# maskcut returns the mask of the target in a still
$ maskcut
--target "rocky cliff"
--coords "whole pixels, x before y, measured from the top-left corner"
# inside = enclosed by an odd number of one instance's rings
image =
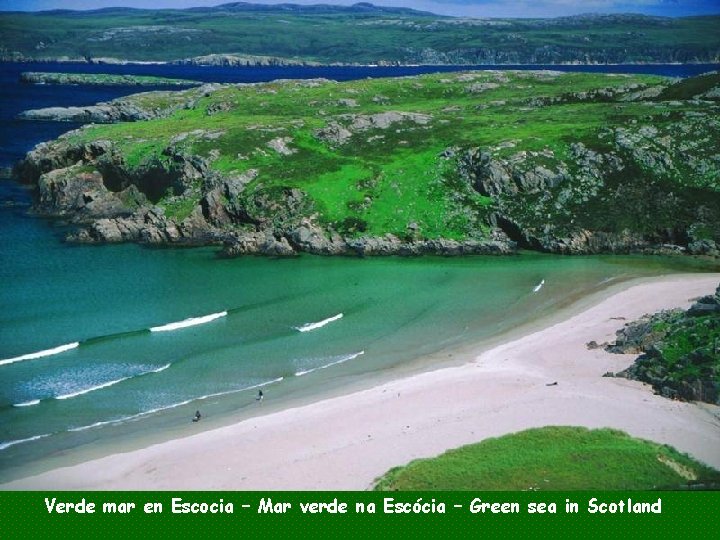
[[[83,109],[92,119],[120,123],[108,126],[89,126],[35,147],[15,169],[17,177],[37,186],[36,212],[70,219],[81,227],[70,239],[84,242],[221,243],[227,256],[254,253],[290,255],[300,251],[325,254],[385,255],[511,253],[517,246],[557,253],[689,253],[717,256],[720,237],[720,123],[717,116],[719,76],[709,75],[683,81],[543,72],[473,72],[469,73],[347,83],[319,80],[246,85],[208,85],[180,92],[146,93]]]

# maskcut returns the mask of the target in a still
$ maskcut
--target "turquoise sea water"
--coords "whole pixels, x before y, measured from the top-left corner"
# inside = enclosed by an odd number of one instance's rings
[[[365,373],[375,373],[433,352],[489,338],[533,320],[617,280],[687,269],[685,261],[634,257],[562,257],[531,254],[509,257],[370,259],[303,257],[283,261],[264,258],[219,259],[213,249],[150,249],[132,245],[106,246],[69,246],[59,241],[62,231],[41,220],[25,216],[21,207],[4,207],[0,212],[0,223],[14,252],[0,268],[0,479],[16,467],[77,446],[118,442],[187,426],[195,409],[214,419],[256,406],[255,397],[261,387],[268,402],[350,381]],[[533,292],[542,279],[545,286]]]
[[[24,187],[0,180],[0,481],[18,476],[40,464],[60,464],[68,453],[85,450],[105,453],[132,446],[136,440],[160,440],[261,411],[380,374],[436,352],[488,340],[524,324],[531,323],[588,294],[625,279],[681,271],[718,270],[693,260],[643,257],[564,257],[530,254],[508,257],[373,259],[302,257],[283,261],[263,258],[219,259],[215,249],[150,249],[132,245],[104,246],[73,246],[61,242],[66,230],[59,224],[27,215],[30,198]],[[17,131],[2,130],[1,150],[11,158],[61,127],[16,123]],[[205,416],[198,426],[189,421],[198,408]],[[255,399],[259,388],[266,396],[261,409]]]

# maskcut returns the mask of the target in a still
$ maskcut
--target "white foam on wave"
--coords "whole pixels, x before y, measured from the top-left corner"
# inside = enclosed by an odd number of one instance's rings
[[[299,377],[307,374],[339,364],[343,363],[350,360],[354,359],[364,354],[364,350],[359,352],[350,354],[342,356],[338,359],[331,362],[315,368],[295,372],[295,376]]]
[[[323,327],[328,324],[335,321],[341,319],[343,316],[343,312],[318,322],[309,323],[302,325],[298,327],[293,327],[297,330],[301,332],[308,332]]]
[[[114,425],[135,420],[160,412],[180,407],[189,404],[193,402],[254,389],[270,385],[282,381],[284,377],[280,377],[275,379],[254,385],[237,389],[210,394],[192,398],[176,403],[152,409],[128,416],[106,421],[101,421],[88,425],[67,429],[71,432],[79,432],[98,427],[109,425]]]
[[[106,421],[99,421],[92,424],[75,428],[69,428],[68,431],[71,432],[79,432],[87,430],[96,427],[123,422],[124,421],[129,419],[132,417],[123,417],[123,418]]]
[[[129,376],[118,379],[110,381],[94,386],[66,394],[55,396],[54,400],[55,399],[62,400],[73,398],[82,395],[105,388],[112,386],[129,379],[133,376]]]
[[[159,368],[139,373],[139,374],[129,376],[110,381],[94,386],[66,394],[55,396],[55,399],[62,400],[73,398],[82,395],[105,388],[113,386],[126,380],[154,373],[158,373],[169,368],[171,364],[169,363]]]
[[[159,373],[169,368],[173,364],[169,363],[165,365],[153,370],[150,370],[146,372],[139,375],[140,376],[153,373]]]
[[[237,393],[244,391],[260,388],[276,383],[281,382],[285,377],[279,377],[272,380],[242,388],[219,392],[211,394],[201,396],[188,401],[188,403],[191,401],[202,400]]]
[[[193,326],[204,324],[226,316],[228,313],[226,310],[221,312],[215,313],[208,315],[199,317],[189,318],[184,320],[150,328],[150,332],[161,332],[172,331]]]
[[[16,445],[37,440],[39,439],[46,438],[52,434],[43,434],[24,439],[16,440],[0,443],[0,451]]]
[[[540,283],[533,288],[533,292],[536,293],[540,291],[540,290],[543,286],[545,282],[545,281],[543,278]]]
[[[79,347],[80,343],[78,342],[74,342],[72,343],[63,345],[53,348],[33,353],[30,353],[12,358],[0,360],[0,365],[5,365],[23,361],[36,359],[59,354]]]
[[[40,403],[40,399],[34,399],[29,401],[15,404],[13,404],[13,407],[27,407],[37,405]]]

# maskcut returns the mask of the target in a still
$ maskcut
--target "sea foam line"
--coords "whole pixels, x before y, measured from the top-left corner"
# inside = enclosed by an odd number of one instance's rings
[[[17,362],[41,358],[58,354],[77,348],[80,344],[78,341],[53,348],[12,358],[0,360],[0,365],[5,365]]]
[[[115,385],[126,380],[144,376],[149,374],[158,373],[167,369],[172,365],[169,363],[156,369],[143,372],[114,380],[81,390],[67,394],[57,396],[53,399],[63,400],[72,398]]]
[[[98,427],[109,425],[113,425],[135,420],[163,411],[169,410],[189,404],[193,402],[254,389],[264,387],[282,381],[285,377],[277,377],[279,378],[242,388],[205,395],[188,399],[184,401],[138,413],[137,414],[106,421],[99,421],[89,425],[68,429],[69,432],[79,432]]]
[[[316,371],[330,367],[334,365],[340,364],[345,362],[356,358],[364,354],[364,350],[359,352],[343,356],[340,359],[318,367],[306,370],[296,371],[294,375],[299,377],[315,371]]]
[[[205,316],[189,318],[184,320],[150,328],[150,332],[160,332],[171,331],[183,328],[204,324],[223,317],[227,316],[228,312],[223,310],[222,312],[210,314]]]
[[[15,404],[13,404],[13,407],[27,407],[37,405],[40,403],[40,399],[34,399],[29,401]]]
[[[309,323],[302,325],[298,327],[293,327],[297,330],[301,332],[308,332],[323,327],[328,324],[335,321],[341,319],[343,316],[343,312],[318,322]]]
[[[24,439],[9,441],[4,443],[0,443],[0,451],[8,448],[15,445],[33,441],[47,437],[48,437],[52,434],[45,434],[39,435]]]
[[[98,385],[74,392],[66,394],[55,396],[54,399],[61,400],[69,399],[95,391],[112,386],[129,379],[134,376],[128,376]]]
[[[282,381],[285,377],[278,377],[278,378],[239,389],[215,393],[195,398],[190,399],[170,405],[153,409],[129,416],[106,421],[99,421],[89,425],[68,429],[67,432],[79,432],[106,425],[111,425],[118,424],[148,416],[152,414],[186,405],[192,402],[253,389],[264,387]],[[0,451],[4,450],[12,446],[45,438],[54,434],[52,432],[23,439],[10,441],[4,443],[0,443]],[[168,365],[161,368],[155,372],[167,369]]]
[[[140,377],[150,374],[158,373],[167,369],[172,365],[169,363],[156,369],[146,371],[138,374],[125,377],[80,390],[71,393],[55,396],[51,399],[63,400],[72,398],[105,388],[109,387],[129,379]],[[35,399],[30,401],[13,404],[13,407],[25,407],[37,405],[42,401],[39,399]]]

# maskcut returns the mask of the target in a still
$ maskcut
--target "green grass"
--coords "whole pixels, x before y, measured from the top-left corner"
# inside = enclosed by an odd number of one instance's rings
[[[712,381],[716,384],[720,383],[720,318],[716,315],[707,315],[685,318],[680,316],[677,320],[665,324],[661,341],[656,345],[657,351],[671,381],[675,383],[686,381],[691,382],[697,379],[704,379]]]
[[[591,489],[610,490],[681,489],[693,484],[719,485],[720,473],[696,461],[668,446],[634,438],[620,431],[609,429],[590,430],[579,427],[545,427],[516,433],[451,450],[435,458],[416,460],[404,466],[392,469],[377,481],[375,490],[586,490]]]
[[[168,198],[160,201],[159,206],[163,208],[165,212],[165,216],[176,221],[178,224],[188,217],[189,217],[192,212],[198,203],[198,199],[188,198]]]
[[[202,156],[221,176],[243,175],[252,169],[258,173],[242,197],[253,207],[252,193],[275,198],[286,189],[302,190],[317,221],[344,234],[381,236],[389,232],[401,238],[450,239],[484,238],[488,232],[487,220],[496,202],[479,194],[457,171],[457,157],[441,157],[446,148],[464,149],[476,147],[488,150],[494,159],[512,160],[521,155],[527,169],[541,166],[553,170],[566,165],[573,174],[579,166],[571,159],[571,145],[580,142],[597,151],[613,151],[609,134],[618,126],[634,134],[643,124],[655,127],[658,135],[645,137],[640,143],[653,152],[670,151],[676,167],[657,175],[629,159],[623,176],[610,178],[593,200],[585,186],[567,182],[541,200],[532,193],[509,201],[519,222],[541,231],[548,219],[559,227],[580,227],[613,231],[628,228],[646,233],[682,220],[683,225],[716,230],[695,219],[691,209],[720,197],[716,162],[720,129],[708,108],[688,101],[671,107],[661,101],[599,103],[589,99],[573,98],[570,93],[631,85],[670,85],[668,79],[652,76],[616,76],[576,73],[546,75],[523,72],[475,72],[425,75],[419,77],[319,83],[280,81],[256,85],[226,86],[206,96],[193,89],[176,92],[151,92],[123,98],[145,109],[176,110],[167,118],[123,124],[92,126],[68,136],[75,143],[101,139],[113,140],[129,171],[167,161],[171,153]],[[424,124],[404,119],[384,128],[355,129],[346,144],[336,145],[317,137],[318,130],[335,123],[351,128],[355,117],[397,111],[426,115],[431,119]],[[281,153],[270,147],[277,139],[285,140],[290,153]],[[469,91],[473,84],[497,83],[497,87],[480,92]],[[689,115],[700,115],[689,126],[685,133],[676,128]],[[556,211],[555,201],[564,197],[564,213]],[[676,204],[679,191],[691,204]],[[282,228],[281,216],[265,216]],[[357,107],[347,106],[346,99],[355,100]]]
[[[720,73],[711,73],[709,74],[695,77],[681,82],[667,89],[660,95],[660,99],[673,100],[677,100],[688,99],[693,96],[699,94],[704,93],[715,87],[720,86]]]

